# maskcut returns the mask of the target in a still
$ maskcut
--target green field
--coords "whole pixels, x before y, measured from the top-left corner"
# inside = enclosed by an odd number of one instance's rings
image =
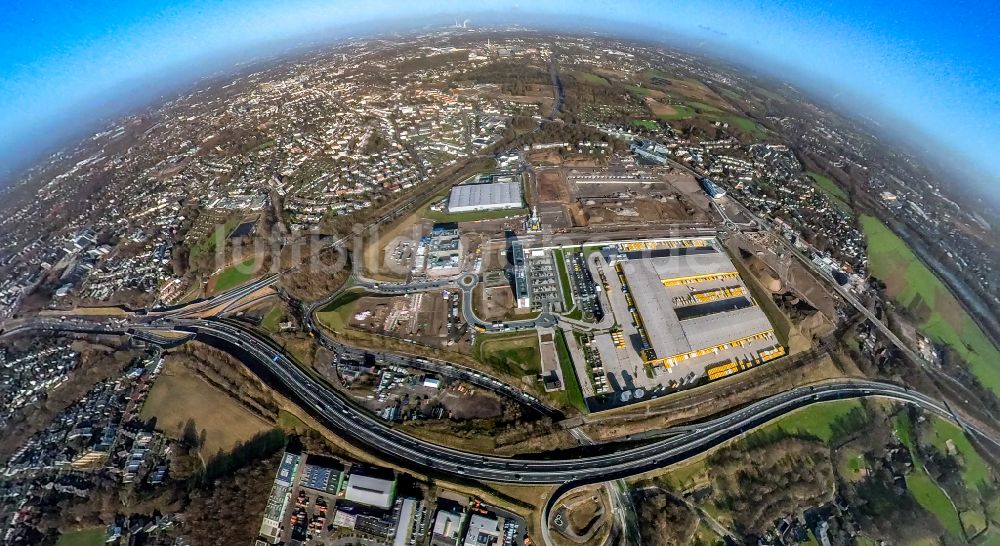
[[[580,79],[585,82],[593,85],[602,86],[606,86],[610,85],[609,81],[603,77],[589,72],[579,73]]]
[[[685,104],[699,113],[705,115],[712,115],[721,114],[725,113],[720,108],[698,101],[689,100],[685,102]]]
[[[504,373],[514,376],[536,375],[541,372],[541,357],[538,345],[538,338],[535,330],[528,333],[519,333],[478,335],[473,353],[480,361]]]
[[[101,546],[105,543],[106,533],[106,528],[99,527],[68,532],[59,536],[56,546]]]
[[[283,409],[280,409],[278,415],[277,423],[278,427],[284,430],[301,434],[305,434],[313,430],[312,428],[305,423],[297,416]]]
[[[810,171],[807,174],[819,188],[831,196],[846,202],[849,200],[849,195],[838,185],[830,178],[822,174]]]
[[[698,116],[713,122],[727,123],[732,127],[756,137],[762,137],[766,136],[767,131],[763,126],[748,118],[734,113],[728,112],[707,104],[695,101],[685,101],[679,104],[669,103],[670,107],[676,111],[672,114],[660,115],[657,119],[664,121],[675,121],[689,119]]]
[[[965,530],[966,536],[973,536],[987,528],[988,524],[986,514],[978,510],[967,510],[960,513],[959,517]]]
[[[894,417],[893,422],[895,432],[901,443],[909,449],[911,453],[915,451],[915,446],[913,442],[913,437],[912,426],[907,416],[901,413]]]
[[[346,328],[351,314],[353,313],[354,306],[352,304],[361,297],[361,294],[356,292],[347,292],[342,294],[318,311],[316,313],[317,320],[332,331],[338,332]]]
[[[574,307],[571,284],[566,266],[563,250],[557,249],[552,251],[554,260],[556,261],[557,270],[559,275],[564,307],[564,310],[568,311]]]
[[[276,332],[278,329],[280,320],[284,316],[280,306],[274,306],[263,316],[261,323],[261,328],[270,332]]]
[[[218,242],[224,242],[226,237],[240,224],[241,218],[237,217],[233,217],[228,219],[219,229],[219,227],[191,246],[189,253],[189,263],[193,263],[197,258],[203,255],[215,252]]]
[[[818,173],[810,171],[806,173],[813,181],[815,185],[833,201],[834,205],[846,212],[851,212],[852,209],[849,203],[849,195],[831,179],[828,177]]]
[[[866,461],[863,453],[852,449],[842,448],[842,463],[839,467],[839,470],[842,475],[849,478],[857,478],[862,469],[867,467]]]
[[[989,467],[972,445],[961,429],[953,423],[934,417],[932,425],[932,432],[926,440],[943,452],[947,452],[947,440],[952,440],[963,462],[963,469],[962,476],[966,486],[973,490],[978,490],[979,486],[989,484],[991,480]]]
[[[855,544],[858,546],[875,546],[876,542],[872,539],[866,536],[860,534],[855,536]]]
[[[720,121],[724,121],[747,133],[759,135],[766,133],[766,129],[751,119],[737,115],[727,115],[721,117]]]
[[[714,122],[728,123],[731,127],[735,127],[741,131],[752,135],[756,137],[762,137],[766,136],[767,131],[764,127],[752,120],[741,115],[726,111],[714,106],[701,102],[688,100],[681,105],[671,105],[678,113],[676,119],[683,119],[695,116],[700,116]]]
[[[917,502],[924,508],[933,514],[947,531],[956,537],[963,537],[962,524],[958,514],[946,495],[931,479],[926,473],[922,465],[917,464],[913,470],[906,478],[907,488]]]
[[[853,430],[868,420],[860,401],[853,399],[811,405],[796,411],[761,429],[763,433],[782,431],[792,434],[808,434],[828,443],[837,436]]]
[[[675,114],[658,115],[658,119],[665,121],[674,121],[692,118],[698,114],[693,108],[684,104],[669,104],[675,110]]]
[[[908,309],[918,320],[918,328],[935,341],[950,346],[967,364],[974,375],[990,390],[1000,396],[1000,353],[943,283],[925,266],[904,241],[897,236],[877,218],[865,215],[861,217],[861,225],[867,240],[871,274],[883,280],[887,285],[887,291],[895,303]]]
[[[565,393],[567,397],[567,402],[574,406],[582,413],[587,413],[588,409],[583,397],[581,388],[563,330],[557,329],[555,337],[556,349],[564,382]]]
[[[904,412],[894,416],[893,424],[897,437],[909,450],[914,460],[914,469],[906,478],[907,487],[919,504],[933,514],[947,531],[956,537],[963,538],[962,527],[962,521],[954,506],[939,486],[928,476],[920,459],[915,445],[912,424]],[[939,424],[950,425],[937,417],[931,417],[935,422],[933,426],[937,438],[937,428]],[[941,433],[947,435],[952,432],[946,427],[941,429]],[[956,445],[961,450],[960,445],[956,439]],[[942,446],[946,437],[942,436]],[[967,488],[971,484],[966,482]]]
[[[251,258],[244,261],[226,268],[216,277],[215,286],[215,292],[221,292],[240,285],[250,280],[256,276],[257,272],[256,258]]]
[[[664,475],[664,480],[673,488],[677,490],[686,490],[695,484],[698,480],[703,478],[707,473],[707,460],[704,456],[691,461],[686,461],[670,469],[668,473]]]
[[[644,97],[650,94],[651,90],[645,87],[637,85],[626,85],[625,87],[634,94],[640,97]]]
[[[644,120],[632,120],[631,122],[633,126],[644,129],[649,130],[655,130],[659,127],[655,120],[642,119]]]

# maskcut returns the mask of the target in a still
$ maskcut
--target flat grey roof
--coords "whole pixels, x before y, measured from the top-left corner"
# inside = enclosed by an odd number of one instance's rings
[[[759,306],[753,306],[742,309],[698,317],[686,320],[680,323],[689,342],[693,348],[699,349],[773,329],[771,325]]]
[[[677,317],[668,289],[663,285],[660,279],[732,271],[736,269],[726,254],[720,252],[706,255],[666,257],[623,261],[621,265],[648,338],[658,358],[665,358],[694,350],[698,350],[773,329],[768,319],[759,306],[755,306],[682,320]]]
[[[649,258],[641,260],[651,262],[653,268],[660,279],[664,279],[736,271],[735,267],[727,255],[721,252],[712,252],[710,253],[699,253],[686,255]]]
[[[345,498],[350,501],[382,508],[389,508],[392,502],[392,497],[394,486],[394,482],[378,478],[361,475],[353,472],[348,479]]]
[[[499,183],[459,185],[452,188],[448,204],[449,209],[469,207],[494,206],[508,205],[512,207],[520,207],[522,203],[520,183]]]
[[[660,358],[684,352],[690,351],[691,347],[685,336],[669,299],[651,260],[642,259],[622,262],[622,269],[625,274],[634,301],[642,320],[651,345]]]

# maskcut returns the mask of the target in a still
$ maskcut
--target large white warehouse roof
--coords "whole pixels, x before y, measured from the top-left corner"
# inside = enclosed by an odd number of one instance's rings
[[[480,210],[496,210],[510,208],[517,208],[522,206],[521,186],[517,183],[490,183],[486,184],[467,184],[453,187],[450,194],[448,205],[448,211],[452,213]]]

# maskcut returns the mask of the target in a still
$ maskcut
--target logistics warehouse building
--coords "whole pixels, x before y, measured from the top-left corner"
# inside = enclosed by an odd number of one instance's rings
[[[448,202],[448,213],[455,213],[511,209],[523,207],[521,185],[516,182],[492,182],[479,184],[466,184],[455,186],[451,191]]]
[[[729,256],[711,239],[648,243],[627,243],[605,248],[603,254],[610,271],[609,296],[618,316],[623,331],[614,335],[598,335],[595,341],[608,373],[608,381],[623,387],[685,386],[704,376],[713,380],[774,359],[785,354],[785,348],[778,342],[770,322],[750,293]],[[649,366],[649,381],[631,372],[638,366]]]

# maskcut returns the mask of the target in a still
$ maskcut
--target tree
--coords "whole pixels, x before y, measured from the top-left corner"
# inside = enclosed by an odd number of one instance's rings
[[[199,447],[199,435],[193,418],[189,418],[184,425],[181,437],[181,442],[190,448],[195,448]]]

